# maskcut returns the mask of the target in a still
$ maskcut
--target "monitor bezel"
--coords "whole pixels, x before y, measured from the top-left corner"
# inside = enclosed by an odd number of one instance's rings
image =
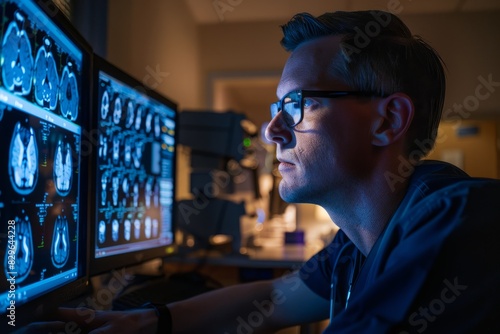
[[[78,270],[78,278],[64,285],[59,286],[20,305],[16,305],[16,327],[7,326],[7,331],[14,329],[40,319],[44,319],[55,311],[59,307],[75,300],[80,296],[88,292],[90,287],[90,279],[88,267],[89,261],[88,257],[89,241],[88,207],[90,198],[90,193],[85,182],[88,178],[89,162],[89,154],[83,154],[83,143],[90,140],[88,133],[90,121],[90,113],[92,105],[92,82],[91,78],[92,72],[92,47],[73,25],[69,19],[52,0],[29,0],[46,15],[48,20],[64,33],[67,38],[77,46],[82,53],[81,88],[81,117],[78,125],[82,128],[80,147],[79,214],[78,233],[79,237],[78,254],[79,261]],[[6,325],[8,318],[2,313],[4,320],[1,328]]]
[[[173,237],[171,245],[161,246],[153,248],[104,257],[96,257],[97,220],[97,199],[95,195],[92,202],[89,223],[90,227],[89,270],[90,277],[120,269],[140,265],[148,261],[169,256],[176,252],[175,230],[176,228],[176,190],[177,172],[176,174],[179,112],[177,103],[158,91],[144,84],[124,70],[120,68],[101,56],[94,54],[93,65],[93,111],[91,117],[91,123],[93,131],[95,144],[91,157],[90,180],[92,180],[90,193],[97,194],[97,186],[96,173],[98,161],[98,114],[99,102],[97,97],[99,92],[99,72],[101,71],[145,95],[168,107],[174,111],[174,115],[173,120],[176,127],[174,135],[174,139],[175,147],[172,158],[173,192],[174,195],[172,207],[172,229]]]

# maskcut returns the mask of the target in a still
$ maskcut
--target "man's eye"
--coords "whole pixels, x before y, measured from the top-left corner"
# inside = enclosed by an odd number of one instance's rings
[[[283,104],[285,109],[294,108],[299,108],[300,106],[299,102],[298,101],[290,100],[285,100]]]
[[[313,106],[315,102],[313,99],[308,98],[304,98],[303,101],[303,107],[305,108],[309,108]]]

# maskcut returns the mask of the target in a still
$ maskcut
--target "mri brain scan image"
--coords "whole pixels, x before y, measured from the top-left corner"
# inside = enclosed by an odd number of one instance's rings
[[[51,250],[52,263],[56,268],[60,268],[64,266],[68,260],[69,256],[69,229],[68,222],[66,216],[58,216],[55,221],[53,235]]]
[[[155,115],[154,122],[154,133],[156,138],[159,138],[161,134],[161,130],[160,117],[159,115]]]
[[[152,234],[151,228],[152,230],[152,225],[151,218],[147,216],[145,219],[144,229],[144,233],[146,238],[149,239],[151,238],[151,232]]]
[[[119,238],[119,224],[118,220],[114,219],[112,222],[112,240],[115,242],[117,242]]]
[[[145,120],[145,129],[147,133],[150,133],[152,129],[153,114],[152,113],[148,113]]]
[[[115,208],[118,204],[118,193],[120,182],[119,177],[117,176],[113,176],[112,179],[112,198],[113,206],[115,206]]]
[[[49,39],[45,37],[44,43],[38,50],[35,61],[34,78],[33,80],[34,84],[36,102],[41,106],[52,111],[56,109],[57,103],[59,80],[56,64],[51,48],[51,43]]]
[[[127,206],[127,199],[129,195],[129,181],[127,177],[124,177],[122,183],[122,189],[124,196],[122,202],[124,206]]]
[[[144,111],[142,106],[139,106],[137,109],[136,113],[135,122],[135,130],[138,131],[140,130],[141,126],[141,125],[143,114]]]
[[[15,237],[14,241],[15,245],[15,258],[14,271],[11,265],[9,267],[9,252],[5,251],[4,267],[4,271],[7,277],[9,277],[7,273],[13,271],[17,272],[16,279],[16,283],[20,283],[28,277],[33,264],[34,254],[31,224],[28,216],[24,216],[23,218],[15,217],[16,224],[15,227]]]
[[[106,120],[107,117],[109,112],[110,104],[109,95],[106,89],[103,93],[103,95],[101,101],[101,118],[102,120]]]
[[[28,125],[22,125],[18,121],[14,128],[10,146],[9,161],[10,161],[9,170],[9,174],[12,186],[16,192],[22,195],[26,195],[32,192],[35,188],[38,176],[38,149],[34,129]]]
[[[77,81],[76,77],[73,71],[73,66],[70,61],[64,68],[62,74],[60,85],[60,91],[59,93],[61,114],[66,118],[72,121],[76,120],[78,115],[79,95]]]
[[[135,146],[132,156],[134,165],[136,168],[140,168],[141,166],[143,144],[144,143],[140,141],[136,141],[134,146]]]
[[[104,161],[105,160],[107,159],[108,145],[108,140],[106,136],[102,134],[100,134],[99,137],[99,144],[98,153],[100,159],[101,157]]]
[[[54,166],[53,171],[54,177],[54,181],[57,193],[62,196],[66,196],[69,192],[71,187],[72,181],[72,153],[70,145],[68,143],[64,144],[60,139],[57,146],[54,159]]]
[[[138,206],[139,198],[139,184],[136,182],[133,187],[133,206],[136,207]]]
[[[107,195],[107,187],[108,177],[106,173],[104,173],[101,177],[101,205],[104,206],[106,205]]]
[[[24,29],[25,19],[21,13],[16,12],[14,21],[10,22],[6,30],[2,44],[1,52],[2,64],[1,62],[3,84],[7,89],[15,94],[22,95],[27,95],[31,92],[33,65],[32,50],[28,35]]]
[[[124,141],[124,163],[126,167],[130,167],[132,159],[132,139],[131,137],[127,137]]]
[[[113,164],[118,164],[120,156],[120,139],[118,135],[116,134],[113,138],[112,152],[112,156]]]
[[[140,235],[141,223],[140,219],[136,218],[134,221],[134,238],[138,240],[139,238],[140,240]]]
[[[134,123],[134,106],[132,102],[133,101],[128,101],[127,106],[127,110],[125,124],[126,128],[130,128]]]
[[[131,221],[128,219],[127,218],[124,222],[124,239],[128,241],[130,240],[131,236]]]
[[[122,104],[121,99],[118,95],[115,100],[114,105],[113,117],[113,121],[115,124],[119,124],[122,116]]]
[[[101,220],[99,223],[98,230],[98,240],[101,244],[105,242],[106,240],[106,226],[105,222]]]

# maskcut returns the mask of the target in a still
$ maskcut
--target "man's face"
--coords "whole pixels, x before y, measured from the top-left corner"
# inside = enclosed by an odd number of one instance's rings
[[[372,101],[351,97],[337,98],[308,98],[304,103],[308,105],[304,112],[303,120],[295,127],[291,128],[285,124],[282,111],[273,119],[266,130],[266,137],[277,144],[277,157],[280,162],[279,168],[282,178],[280,185],[280,194],[286,202],[304,202],[325,205],[343,198],[343,196],[359,188],[370,169],[373,152],[370,136]],[[332,74],[332,64],[339,49],[339,37],[327,36],[303,44],[293,51],[285,66],[276,94],[280,99],[289,92],[297,90],[353,90]]]

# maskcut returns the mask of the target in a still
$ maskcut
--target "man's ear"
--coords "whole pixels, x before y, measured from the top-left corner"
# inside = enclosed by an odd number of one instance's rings
[[[403,93],[394,93],[387,97],[380,100],[377,106],[371,128],[372,138],[372,144],[376,146],[385,146],[393,143],[401,139],[406,133],[412,121],[415,112],[413,103],[410,97]]]

